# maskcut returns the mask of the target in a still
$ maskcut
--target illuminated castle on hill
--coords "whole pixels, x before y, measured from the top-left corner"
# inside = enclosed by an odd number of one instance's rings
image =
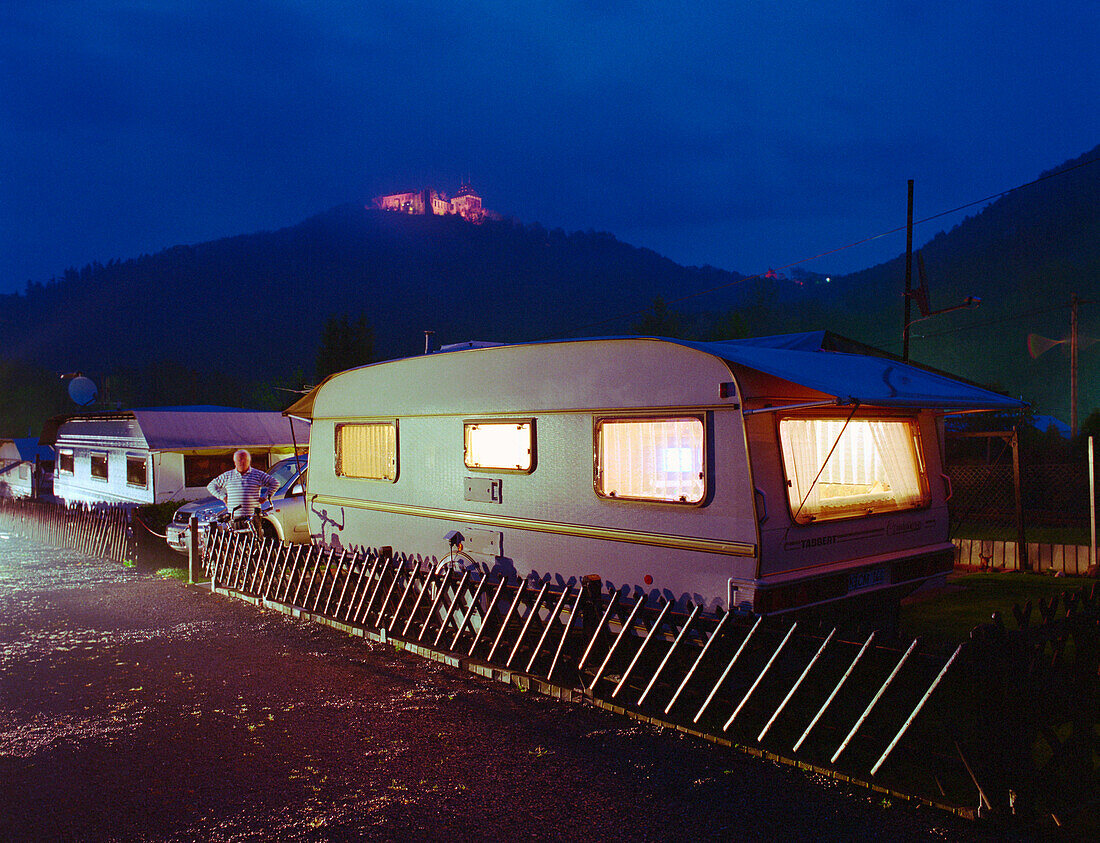
[[[500,215],[483,207],[481,197],[475,193],[469,184],[463,184],[454,198],[448,198],[446,194],[431,188],[376,197],[372,200],[373,208],[416,215],[458,215],[473,223],[480,223],[487,219],[501,219]]]

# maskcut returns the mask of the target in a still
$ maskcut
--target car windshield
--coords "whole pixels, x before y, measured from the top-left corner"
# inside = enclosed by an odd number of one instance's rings
[[[293,477],[297,472],[299,460],[303,468],[306,463],[306,459],[302,457],[297,461],[293,458],[286,459],[276,464],[268,473],[283,485]]]

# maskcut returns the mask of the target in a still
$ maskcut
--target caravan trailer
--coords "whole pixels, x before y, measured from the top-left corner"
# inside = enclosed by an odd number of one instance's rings
[[[855,597],[899,595],[952,568],[953,550],[948,538],[949,482],[942,469],[942,418],[948,412],[1018,409],[1020,402],[885,356],[850,351],[856,344],[823,332],[751,340],[709,343],[634,337],[567,340],[436,353],[364,366],[331,376],[284,413],[311,421],[308,502],[313,537],[333,547],[381,547],[438,560],[453,558],[455,549],[484,570],[573,584],[594,573],[610,587],[766,615]]]
[[[52,494],[68,503],[104,503],[133,505],[192,500],[208,495],[207,482],[233,466],[232,452],[241,447],[249,450],[257,467],[263,468],[295,452],[295,443],[302,443],[308,434],[303,424],[294,428],[277,412],[261,412],[217,406],[182,406],[141,409],[88,411],[63,414],[47,420],[40,439],[57,452]]]

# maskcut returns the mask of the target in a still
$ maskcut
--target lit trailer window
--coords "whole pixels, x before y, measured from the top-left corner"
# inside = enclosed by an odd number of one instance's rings
[[[601,418],[596,421],[596,491],[599,496],[608,498],[699,505],[705,498],[704,453],[704,425],[701,417],[616,418]]]
[[[779,420],[779,432],[791,514],[797,523],[807,523],[925,507],[929,501],[928,484],[921,453],[917,424],[913,418],[802,418],[786,417]]]
[[[520,420],[464,421],[464,463],[467,468],[479,470],[500,470],[527,473],[533,472],[535,448],[533,419]]]

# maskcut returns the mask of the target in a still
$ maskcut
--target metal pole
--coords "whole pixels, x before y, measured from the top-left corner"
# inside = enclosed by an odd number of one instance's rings
[[[1030,562],[1027,551],[1022,498],[1018,431],[1018,427],[1013,427],[1011,434],[1011,440],[1014,480],[1015,511],[1017,526],[1017,553],[1018,569],[1022,571],[1030,570]]]
[[[189,540],[188,557],[189,584],[194,584],[199,581],[200,552],[198,546],[198,521],[196,516],[192,515],[189,520],[188,529]],[[1091,450],[1091,437],[1090,439],[1090,452]]]
[[[553,610],[547,617],[546,624],[533,650],[525,668],[525,673],[531,673],[532,667],[544,643],[555,620],[559,619],[562,608],[567,597],[571,592],[571,587],[568,586],[563,589]]]
[[[759,626],[763,619],[763,615],[760,615],[749,631],[725,669],[713,687],[693,719],[693,723],[698,723],[720,688],[732,670],[749,641]]]
[[[779,645],[770,658],[767,663],[734,711],[726,722],[723,727],[723,731],[728,731],[729,728],[756,689],[763,680],[765,675],[770,669],[773,664],[797,627],[797,620],[792,625]]]
[[[1094,445],[1093,436],[1088,437],[1088,465],[1091,533],[1090,538],[1090,554],[1089,559],[1091,567],[1096,565],[1096,509],[1095,476]]]
[[[1071,326],[1070,349],[1071,361],[1070,406],[1070,416],[1071,438],[1075,437],[1078,429],[1078,351],[1079,347],[1078,338],[1078,296],[1074,293],[1071,300]]]
[[[663,672],[673,653],[678,647],[682,640],[689,634],[689,630],[701,608],[701,604],[693,606],[691,613],[680,630],[676,638],[669,649],[638,700],[636,705],[641,706]]]
[[[913,224],[913,194],[914,182],[911,178],[908,182],[907,217],[906,256],[905,279],[904,312],[903,335],[903,362],[909,362],[911,306],[912,276],[912,246]]]
[[[793,746],[793,751],[797,752],[799,748],[835,698],[867,650],[875,636],[875,631],[872,631],[851,663],[846,671],[816,714],[799,739]]]
[[[433,642],[432,646],[437,648],[444,633],[458,603],[458,602],[465,593],[470,575],[470,570],[464,570],[462,577],[459,583],[456,587],[454,596],[447,608],[441,622],[440,627]]]
[[[888,746],[869,773],[875,775],[910,726],[942,680],[962,649],[963,645],[959,644],[953,654],[941,670],[931,685]]]
[[[765,736],[773,724],[802,683],[836,633],[835,626],[825,639],[798,679],[757,737],[757,743],[762,742]]]
[[[733,613],[728,611],[721,618],[711,635],[706,641],[697,656],[691,667],[687,672],[664,710],[664,714],[668,715],[676,701],[693,676],[696,670],[707,654],[711,646],[718,640],[726,623]],[[681,631],[681,637],[685,632],[689,623]],[[680,642],[678,637],[676,643]]]

